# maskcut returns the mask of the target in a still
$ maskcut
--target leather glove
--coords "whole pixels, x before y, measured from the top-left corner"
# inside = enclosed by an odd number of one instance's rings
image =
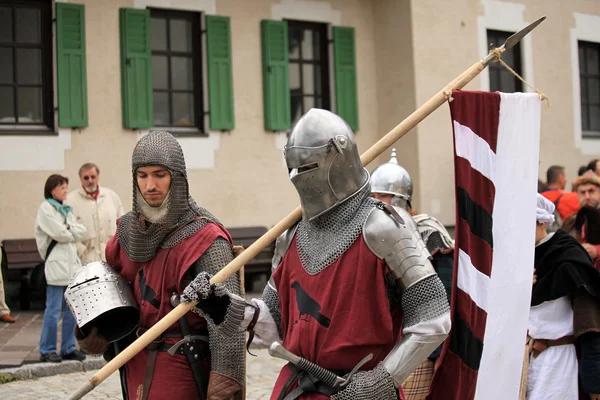
[[[108,348],[109,344],[106,338],[102,335],[98,333],[98,328],[94,326],[86,337],[76,324],[74,328],[74,333],[80,347],[82,351],[89,354],[100,355],[106,352]]]
[[[238,392],[242,390],[241,385],[233,379],[231,377],[211,371],[210,373],[208,390],[207,397],[210,400],[229,400],[234,398],[233,396]]]

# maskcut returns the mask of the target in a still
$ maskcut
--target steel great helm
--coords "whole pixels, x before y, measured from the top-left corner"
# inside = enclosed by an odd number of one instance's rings
[[[308,111],[297,123],[288,140],[284,152],[291,179],[299,194],[304,214],[310,220],[319,216],[343,202],[355,194],[369,182],[369,174],[363,166],[359,156],[354,134],[346,122],[339,116],[329,111],[313,108]]]
[[[411,208],[411,204],[413,189],[413,183],[409,174],[406,169],[399,165],[396,156],[396,150],[392,148],[392,153],[390,161],[377,167],[373,172],[371,178],[371,193],[389,194],[393,195],[392,205],[398,206],[407,209],[406,204]]]
[[[113,342],[126,336],[136,328],[140,321],[140,313],[132,290],[128,281],[117,273],[110,265],[102,261],[96,261],[83,265],[74,275],[64,294],[65,299],[77,322],[79,328],[86,337],[93,327],[97,327],[99,333],[105,337],[108,342]]]

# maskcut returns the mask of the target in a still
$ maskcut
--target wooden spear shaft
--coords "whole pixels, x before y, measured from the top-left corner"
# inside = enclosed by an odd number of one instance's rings
[[[493,50],[483,59],[477,62],[453,80],[394,128],[377,142],[361,156],[362,165],[367,165],[386,150],[429,115],[447,101],[449,95],[453,89],[461,89],[471,81],[504,51],[503,47]],[[196,302],[180,304],[102,368],[67,399],[70,400],[80,399],[96,387],[147,346],[194,307],[197,306]],[[283,219],[210,279],[210,283],[219,283],[224,281],[235,273],[302,217],[302,207],[298,207]]]

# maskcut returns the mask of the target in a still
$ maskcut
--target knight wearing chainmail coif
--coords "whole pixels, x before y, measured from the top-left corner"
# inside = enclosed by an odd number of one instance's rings
[[[168,132],[154,131],[139,139],[132,156],[133,190],[133,209],[118,221],[117,233],[106,246],[106,261],[120,274],[132,283],[136,299],[140,309],[140,326],[134,333],[139,336],[171,311],[179,301],[179,296],[187,285],[200,273],[215,274],[233,259],[231,237],[215,216],[196,204],[190,195],[184,156],[178,141]],[[216,328],[220,324],[236,317],[233,313],[229,313],[225,321],[190,312],[147,347],[127,362],[121,372],[125,397],[131,399],[241,399],[244,391],[244,334],[242,330],[227,332]],[[80,347],[92,353],[103,353],[107,348],[107,342],[94,331],[85,338],[80,337]],[[223,284],[231,293],[240,294],[239,277],[233,276]],[[122,351],[122,341],[117,343]],[[239,319],[243,318],[243,308]]]
[[[283,347],[303,359],[283,367],[276,382],[271,399],[375,399],[379,400],[398,399],[401,385],[409,375],[448,335],[450,328],[449,308],[444,288],[430,262],[431,257],[410,215],[403,209],[398,210],[370,197],[370,178],[359,157],[354,134],[342,118],[328,111],[312,108],[296,125],[287,142],[285,156],[291,180],[299,193],[304,217],[277,240],[271,279],[265,288],[261,299],[253,299],[242,311],[246,314],[241,326],[255,333],[274,348],[283,339]],[[199,307],[209,313],[215,312],[219,303],[230,305],[225,315],[236,314],[240,299],[220,285],[209,285],[207,274],[201,274],[184,292],[183,301],[200,300]],[[349,372],[370,354],[374,355],[355,375]],[[329,376],[345,377],[342,384],[330,384]]]

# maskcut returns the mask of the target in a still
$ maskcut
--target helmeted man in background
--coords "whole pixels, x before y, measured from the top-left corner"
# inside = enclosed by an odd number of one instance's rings
[[[132,283],[141,314],[140,326],[135,333],[139,336],[155,324],[173,309],[186,285],[200,273],[215,274],[233,259],[231,237],[215,216],[197,204],[190,195],[184,156],[178,141],[169,132],[153,131],[139,140],[132,154],[133,194],[133,209],[119,220],[117,233],[109,242],[106,249],[106,260],[120,274]],[[244,359],[244,332],[239,330],[225,334],[214,326],[223,322],[190,312],[147,347],[124,365],[124,385],[130,399],[235,399],[242,396],[245,370]],[[93,333],[84,338],[80,333],[79,341],[82,348],[96,354],[106,351],[106,340]],[[233,293],[240,294],[239,278],[233,275],[224,285]]]
[[[393,149],[390,161],[377,167],[373,172],[371,180],[371,190],[374,197],[393,206],[398,210],[404,210],[411,213],[423,240],[432,256],[431,262],[445,287],[448,302],[450,302],[451,294],[454,257],[454,242],[444,226],[435,218],[426,214],[413,212],[412,205],[413,183],[408,172],[398,162],[395,149]],[[436,361],[440,358],[441,344],[415,371],[403,384],[403,389],[407,400],[416,400],[425,399],[429,391]]]
[[[370,197],[370,178],[360,159],[353,132],[342,118],[326,110],[312,109],[299,120],[289,138],[284,152],[290,178],[299,194],[303,210],[303,218],[277,239],[271,279],[265,288],[261,299],[254,299],[244,307],[239,298],[218,285],[210,285],[208,275],[198,277],[185,291],[184,300],[200,300],[198,307],[222,321],[221,330],[232,330],[239,313],[245,314],[242,326],[254,332],[266,342],[283,341],[283,346],[293,353],[339,376],[344,376],[369,354],[374,355],[344,387],[331,386],[305,367],[289,364],[280,371],[271,399],[375,399],[380,400],[397,399],[400,385],[409,375],[446,337],[450,328],[449,308],[444,288],[430,263],[430,256],[409,214],[403,210],[396,210]]]
[[[104,186],[99,186],[100,171],[97,165],[92,163],[84,163],[79,170],[79,177],[82,185],[68,194],[67,203],[72,206],[77,221],[86,227],[86,233],[83,239],[78,245],[78,254],[83,264],[95,261],[105,260],[105,246],[116,231],[116,220],[125,213],[119,196],[112,190]]]

